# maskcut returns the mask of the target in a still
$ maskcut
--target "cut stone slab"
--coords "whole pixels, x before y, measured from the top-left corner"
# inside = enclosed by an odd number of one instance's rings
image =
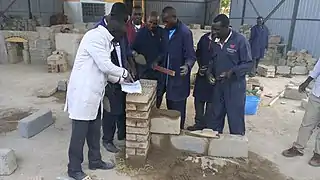
[[[288,86],[287,86],[284,93],[284,97],[288,99],[297,100],[301,100],[307,98],[307,94],[305,93],[300,93],[298,89],[300,88],[298,86],[294,86],[290,85]]]
[[[308,100],[309,99],[302,99],[301,102],[301,106],[304,110],[305,109],[307,108]]]
[[[47,86],[49,87],[45,87],[40,89],[36,92],[36,96],[40,98],[47,98],[51,96],[55,93],[57,92],[57,87]]]
[[[135,93],[131,94],[127,94],[126,101],[128,103],[134,103],[147,104],[151,98],[155,93],[156,91],[156,87],[152,87],[149,85],[147,86],[143,84],[141,84],[142,86],[142,93],[140,94]]]
[[[158,134],[154,133],[152,134],[151,135],[151,145],[154,146],[163,148],[170,147],[171,147],[170,136],[171,135],[163,134]]]
[[[58,86],[57,90],[60,91],[65,91],[63,92],[67,91],[67,80],[62,80],[58,82]]]
[[[188,152],[202,154],[206,155],[207,153],[209,142],[210,141],[206,138],[203,138],[191,136],[183,134],[178,136],[176,135],[171,135],[170,140],[173,147],[179,150]]]
[[[180,134],[180,120],[181,122],[180,112],[173,110],[155,109],[156,110],[152,111],[151,122],[151,126],[150,130],[152,133],[165,134]]]
[[[221,134],[219,139],[211,139],[209,146],[208,154],[209,156],[220,157],[224,157],[228,158],[229,157],[238,158],[242,157],[247,158],[248,156],[248,140],[246,136],[233,135],[225,134]]]
[[[14,151],[11,149],[0,149],[0,176],[6,176],[10,175],[17,169],[17,165],[16,158]]]
[[[288,66],[277,66],[276,74],[282,75],[286,75],[291,73],[291,68]]]
[[[213,129],[205,129],[201,130],[191,131],[186,134],[189,134],[195,136],[207,138],[219,138],[218,134],[220,134],[216,131],[211,130]]]
[[[54,123],[51,110],[46,109],[42,109],[38,111],[23,119],[19,121],[18,126],[18,131],[21,136],[25,138],[30,138],[34,136],[42,131]]]
[[[307,67],[303,66],[296,66],[291,69],[291,74],[296,75],[304,75],[308,74],[308,70]]]

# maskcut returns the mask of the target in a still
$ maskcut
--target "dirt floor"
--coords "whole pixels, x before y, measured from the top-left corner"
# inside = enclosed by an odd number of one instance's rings
[[[315,136],[312,136],[306,148],[304,156],[290,159],[285,158],[281,155],[281,151],[291,146],[296,137],[304,112],[299,106],[301,102],[285,99],[280,99],[271,107],[266,106],[271,99],[264,97],[257,115],[246,117],[247,134],[249,141],[250,156],[248,163],[242,160],[225,160],[217,159],[213,160],[215,165],[212,169],[206,169],[204,178],[200,162],[206,158],[201,157],[195,158],[185,154],[166,153],[156,150],[151,152],[149,159],[150,166],[139,171],[139,175],[132,177],[118,173],[126,169],[120,163],[116,164],[118,171],[114,170],[106,171],[90,171],[87,167],[88,163],[86,157],[83,164],[84,171],[100,180],[113,179],[121,180],[142,179],[148,180],[155,176],[156,180],[168,180],[175,179],[179,180],[206,179],[235,179],[258,180],[262,179],[269,180],[284,180],[286,176],[291,177],[295,180],[320,180],[319,168],[309,167],[308,160],[312,157]],[[56,74],[47,72],[46,66],[34,65],[16,64],[14,65],[0,65],[0,110],[16,109],[22,112],[28,112],[32,109],[48,108],[52,110],[56,119],[55,124],[30,139],[21,138],[16,131],[0,133],[0,148],[10,148],[15,151],[18,163],[18,169],[10,176],[0,178],[2,180],[23,180],[38,176],[42,176],[46,180],[54,180],[58,177],[65,177],[68,160],[67,152],[71,129],[71,121],[63,110],[64,104],[64,94],[57,94],[48,98],[37,98],[35,91],[40,88],[51,85],[57,85],[58,81],[68,78],[69,73]],[[258,78],[265,87],[263,93],[275,95],[284,89],[284,86],[292,80],[300,82],[306,78],[302,76],[297,76],[290,79],[281,77],[277,78]],[[187,108],[187,125],[192,125],[194,116],[193,98],[189,97]],[[104,160],[116,161],[115,156],[100,148]],[[27,115],[22,113],[8,119],[9,115],[0,116],[5,121],[15,121]],[[9,129],[13,130],[16,125],[10,125]],[[224,133],[228,133],[227,125]],[[85,156],[87,153],[87,147],[85,147]]]
[[[0,112],[0,133],[6,133],[17,129],[18,121],[30,115],[32,113],[28,111],[24,111],[17,109],[1,109]]]

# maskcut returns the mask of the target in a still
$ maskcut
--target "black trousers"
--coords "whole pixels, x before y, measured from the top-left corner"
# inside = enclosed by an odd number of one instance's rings
[[[86,140],[89,149],[88,153],[88,157],[89,163],[99,163],[101,160],[100,146],[101,120],[101,116],[100,109],[99,107],[99,112],[96,119],[94,120],[89,121],[81,120],[72,120],[72,132],[71,137],[68,154],[69,158],[68,171],[75,172],[83,171],[81,165],[83,161],[83,150],[85,142]]]
[[[259,58],[255,58],[257,59],[253,59],[253,65],[251,73],[254,74],[256,73],[260,60]]]
[[[209,102],[201,101],[199,99],[195,98],[194,102],[195,112],[195,124],[197,127],[201,127],[205,128],[206,126],[205,112],[206,113],[210,113],[210,109],[208,108],[212,107]]]
[[[104,111],[103,119],[102,123],[103,129],[103,135],[102,139],[104,143],[113,143],[114,137],[114,135],[116,131],[116,129],[118,129],[117,133],[118,137],[118,140],[124,140],[126,135],[126,131],[125,126],[126,128],[125,121],[125,114],[116,115],[109,112]]]

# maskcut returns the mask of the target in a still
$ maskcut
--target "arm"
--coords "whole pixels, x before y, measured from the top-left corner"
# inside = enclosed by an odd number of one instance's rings
[[[192,32],[189,29],[188,33],[186,33],[183,39],[183,48],[185,63],[189,68],[189,70],[191,70],[196,60],[196,57],[194,47]]]
[[[249,42],[251,46],[255,37],[255,31],[254,30],[255,26],[251,28],[250,31],[250,35]]]
[[[114,84],[117,83],[121,84],[123,82],[123,78],[115,77],[117,76],[108,75],[107,78],[108,82],[110,82]]]
[[[313,79],[309,82],[311,82],[314,78],[315,80],[320,74],[320,59],[319,59],[311,72],[310,71],[309,77]]]
[[[196,56],[196,60],[200,68],[201,66],[201,42],[202,38],[201,37],[198,43],[197,42]]]
[[[234,67],[233,67],[231,71],[238,77],[245,76],[246,73],[251,71],[253,64],[251,53],[251,49],[249,44],[247,40],[244,38],[243,37],[240,41],[239,46],[239,59],[240,63]]]
[[[125,74],[128,72],[123,68],[117,66],[113,64],[111,60],[111,56],[112,46],[110,45],[106,45],[103,38],[91,38],[88,43],[86,50],[92,57],[94,61],[100,70],[104,73],[109,75],[109,74],[117,77],[121,77]]]

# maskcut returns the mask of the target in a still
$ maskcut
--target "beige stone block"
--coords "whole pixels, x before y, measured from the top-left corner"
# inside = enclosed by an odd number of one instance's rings
[[[136,122],[136,126],[139,127],[145,128],[148,127],[149,129],[150,125],[150,120],[149,119],[147,120],[139,120]]]
[[[147,135],[149,132],[149,128],[144,128],[132,127],[126,126],[126,132],[132,134],[138,134]]]
[[[135,127],[136,127],[137,121],[136,119],[131,119],[127,118],[126,121],[126,126]]]
[[[132,148],[147,148],[149,146],[150,142],[148,141],[141,142],[133,141],[126,141],[126,148],[129,148],[127,147]]]
[[[149,145],[147,148],[143,149],[136,149],[136,155],[143,156],[147,156],[149,149]]]
[[[151,110],[150,110],[146,112],[136,111],[128,111],[126,112],[126,116],[127,118],[140,119],[148,119],[150,115]]]
[[[156,109],[158,110],[154,110],[151,117],[151,126],[150,130],[152,133],[167,134],[180,134],[180,123],[181,119],[180,116],[180,112],[172,110],[170,110]]]
[[[137,140],[137,135],[135,134],[130,134],[126,133],[126,140],[135,141]]]
[[[156,87],[152,87],[148,85],[147,86],[142,84],[142,93],[140,94],[127,94],[126,101],[128,104],[133,103],[147,104],[156,91]]]
[[[133,148],[126,147],[126,155],[136,155],[136,150],[137,149]]]
[[[136,135],[136,141],[141,142],[147,141],[150,137],[149,136],[150,133],[146,134],[148,135]]]
[[[134,111],[138,110],[137,109],[135,104],[128,104],[127,102],[126,106],[126,110]]]

